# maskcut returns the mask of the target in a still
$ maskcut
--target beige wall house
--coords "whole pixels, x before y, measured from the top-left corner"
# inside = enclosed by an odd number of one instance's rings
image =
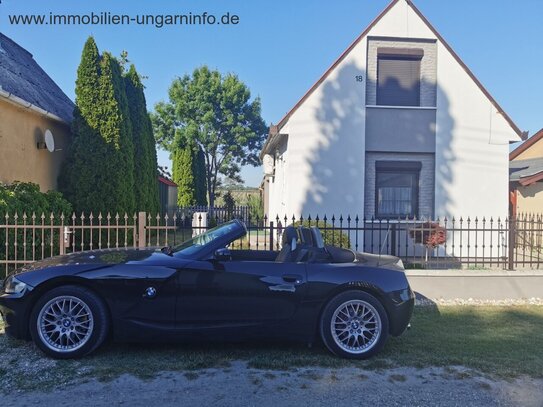
[[[510,175],[511,197],[511,208],[514,213],[535,214],[543,214],[543,129],[542,129],[510,153]]]
[[[74,107],[73,103],[35,61],[30,53],[9,38],[0,33],[0,183],[10,183],[15,181],[32,182],[40,185],[42,191],[56,189],[59,171],[71,138],[70,127]]]

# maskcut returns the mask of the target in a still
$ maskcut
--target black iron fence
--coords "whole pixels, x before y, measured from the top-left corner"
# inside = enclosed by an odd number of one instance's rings
[[[515,218],[440,218],[432,220],[424,219],[370,219],[356,216],[306,217],[252,216],[248,207],[218,208],[211,212],[205,207],[179,208],[174,215],[153,215],[143,212],[130,215],[108,214],[68,216],[53,214],[6,214],[0,221],[0,265],[6,274],[14,268],[49,257],[85,250],[176,245],[209,228],[233,218],[244,220],[248,234],[231,245],[238,249],[265,250],[279,251],[281,244],[281,237],[285,227],[291,225],[316,226],[322,231],[326,244],[377,254],[399,256],[408,268],[437,269],[461,268],[466,269],[543,269],[543,215],[520,214]]]
[[[505,269],[534,269],[543,268],[543,215],[521,214],[514,218],[459,217],[430,219],[381,219],[345,216],[270,217],[253,217],[249,215],[243,219],[247,226],[247,235],[235,244],[236,248],[262,250],[280,250],[283,229],[289,225],[316,226],[322,231],[327,244],[375,254],[399,256],[408,268],[435,269],[465,269],[480,270],[500,268]],[[191,230],[205,230],[207,227],[197,215]],[[212,224],[224,222],[229,218],[217,215]]]

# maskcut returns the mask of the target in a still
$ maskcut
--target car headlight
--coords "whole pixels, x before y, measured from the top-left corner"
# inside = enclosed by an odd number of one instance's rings
[[[21,293],[28,287],[27,284],[19,280],[13,276],[9,276],[5,281],[4,286],[4,292],[8,294],[19,294]]]

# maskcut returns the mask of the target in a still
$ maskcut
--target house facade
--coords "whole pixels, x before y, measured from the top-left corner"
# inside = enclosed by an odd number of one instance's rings
[[[56,189],[58,174],[68,146],[71,140],[70,125],[74,108],[74,104],[36,62],[30,53],[0,32],[0,183],[10,183],[16,181],[37,183],[43,192]]]
[[[539,215],[543,215],[543,129],[542,129],[510,153],[510,177],[511,199],[511,210],[513,214]]]
[[[381,219],[450,217],[455,216],[506,217],[508,212],[509,144],[520,141],[524,135],[431,24],[409,0],[394,0],[347,49],[276,126],[272,126],[261,155],[264,165],[265,174],[262,186],[265,210],[269,216],[347,215]]]

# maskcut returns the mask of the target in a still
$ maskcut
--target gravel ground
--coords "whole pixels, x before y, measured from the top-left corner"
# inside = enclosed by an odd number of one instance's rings
[[[411,368],[401,368],[376,371],[368,371],[352,368],[339,369],[311,368],[283,371],[270,371],[250,369],[242,362],[235,362],[229,368],[204,370],[185,373],[163,373],[153,380],[144,381],[125,375],[109,383],[101,383],[93,380],[83,384],[65,386],[48,393],[34,392],[16,392],[2,396],[1,407],[42,405],[49,406],[106,406],[118,405],[141,406],[158,405],[162,407],[183,405],[196,406],[298,406],[303,405],[326,406],[339,404],[343,406],[375,405],[400,406],[543,406],[543,380],[524,378],[511,381],[497,381],[477,375],[471,371],[460,367],[415,369]]]

